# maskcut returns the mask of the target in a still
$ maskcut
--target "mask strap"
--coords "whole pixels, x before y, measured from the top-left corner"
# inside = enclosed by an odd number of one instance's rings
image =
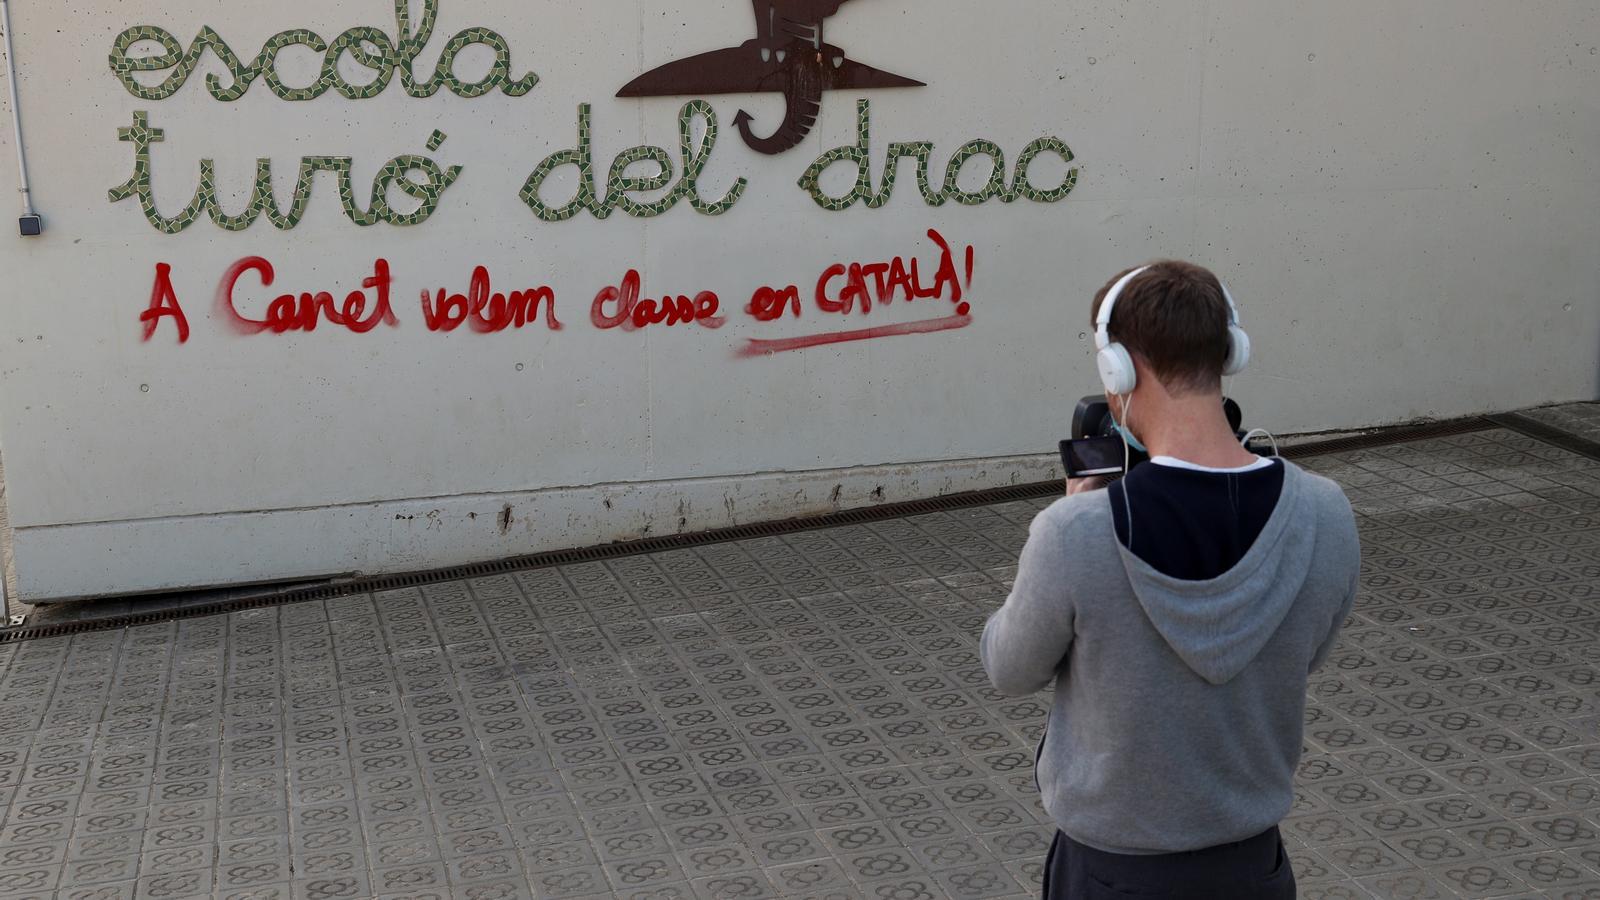
[[[1269,441],[1272,446],[1272,458],[1281,458],[1277,441],[1271,433],[1263,428],[1256,428],[1248,432],[1241,441],[1241,445],[1247,447],[1251,439],[1258,435],[1265,436]]]

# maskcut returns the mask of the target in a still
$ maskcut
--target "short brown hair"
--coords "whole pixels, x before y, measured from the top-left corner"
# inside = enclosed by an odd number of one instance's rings
[[[1153,263],[1147,271],[1133,279],[1118,298],[1108,327],[1109,335],[1148,365],[1167,389],[1182,393],[1218,389],[1230,350],[1229,329],[1231,318],[1220,280],[1207,269],[1189,262],[1165,260]],[[1101,306],[1112,287],[1134,268],[1118,274],[1096,293],[1091,313],[1091,325],[1097,320]]]

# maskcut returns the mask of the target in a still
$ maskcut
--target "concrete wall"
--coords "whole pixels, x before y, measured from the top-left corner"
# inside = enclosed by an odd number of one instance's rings
[[[720,217],[679,205],[660,217],[539,221],[518,192],[544,157],[576,144],[578,104],[590,103],[597,178],[626,147],[652,143],[678,157],[678,109],[694,96],[617,100],[618,88],[659,63],[748,40],[753,16],[743,1],[575,3],[439,0],[437,31],[415,66],[425,76],[453,33],[481,25],[510,44],[512,76],[535,70],[543,80],[525,95],[407,97],[398,77],[375,99],[281,100],[260,80],[230,103],[212,97],[203,75],[225,71],[212,54],[170,99],[133,97],[107,65],[115,36],[132,25],[162,26],[186,45],[208,24],[248,63],[273,33],[303,27],[329,40],[356,24],[396,34],[395,12],[385,0],[290,0],[269,4],[17,3],[13,13],[26,139],[44,236],[0,235],[0,433],[22,600],[427,567],[1048,477],[1074,399],[1095,387],[1085,309],[1093,289],[1121,267],[1166,254],[1207,262],[1230,282],[1256,346],[1256,366],[1230,386],[1252,424],[1286,432],[1355,427],[1600,395],[1600,11],[1592,2],[1153,0],[849,1],[827,24],[827,38],[855,60],[926,82],[927,87],[829,92],[810,137],[779,156],[754,153],[733,129],[736,110],[750,109],[762,134],[784,115],[779,96],[707,95],[722,128],[699,185],[712,200],[744,177],[746,193]],[[464,171],[425,223],[353,225],[325,172],[297,226],[226,231],[205,217],[175,235],[153,228],[135,199],[107,199],[134,172],[134,145],[117,138],[141,110],[166,139],[151,146],[153,193],[162,215],[175,216],[195,191],[201,158],[214,159],[223,210],[244,208],[258,157],[271,158],[280,203],[290,197],[301,156],[351,156],[360,207],[387,159],[417,153]],[[965,141],[993,140],[1011,162],[1036,137],[1056,135],[1074,150],[1078,185],[1063,201],[928,205],[907,167],[883,208],[824,211],[796,182],[819,154],[855,140],[857,98],[870,99],[873,180],[891,141],[932,141],[935,180]],[[389,261],[397,327],[240,335],[213,299],[229,265],[255,255],[277,268],[273,290],[247,271],[233,301],[256,319],[279,290],[349,292]],[[951,243],[967,316],[947,283],[939,297],[830,314],[812,300],[818,276],[834,263],[920,259],[925,286],[941,260],[929,228]],[[550,285],[563,329],[430,332],[418,300],[423,289],[463,292],[480,264],[500,291]],[[590,302],[631,267],[642,273],[644,295],[717,293],[727,325],[599,329]],[[929,321],[948,329],[748,356],[750,342]],[[798,286],[801,315],[759,322],[744,309],[758,286]],[[192,332],[181,345],[173,316],[142,324],[163,262]],[[315,82],[321,58],[296,46],[278,59],[286,84]],[[1047,154],[1033,168],[1038,187],[1060,183],[1068,166]],[[552,176],[545,197],[569,197],[577,182],[570,168]],[[15,173],[9,131],[0,138],[0,177],[9,189]],[[481,45],[460,58],[464,79],[488,70]],[[984,182],[981,158],[960,179],[969,191]],[[822,180],[835,193],[850,183],[845,165]]]

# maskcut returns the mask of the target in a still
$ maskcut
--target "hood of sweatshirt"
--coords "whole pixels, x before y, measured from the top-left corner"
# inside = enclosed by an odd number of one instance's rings
[[[1214,579],[1198,581],[1175,579],[1156,570],[1117,543],[1134,592],[1150,622],[1185,664],[1208,682],[1220,685],[1231,681],[1253,661],[1277,631],[1295,602],[1311,568],[1317,533],[1307,525],[1303,481],[1306,477],[1297,467],[1285,463],[1285,478],[1278,504],[1254,544],[1234,568]]]

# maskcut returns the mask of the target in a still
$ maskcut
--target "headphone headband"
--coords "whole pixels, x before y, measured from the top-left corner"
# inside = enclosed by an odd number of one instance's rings
[[[1111,343],[1109,336],[1109,326],[1114,306],[1122,294],[1133,280],[1154,268],[1154,264],[1134,269],[1114,284],[1102,302],[1096,318],[1096,337],[1097,349],[1103,349]],[[1217,280],[1228,309],[1230,327],[1239,327],[1240,322],[1236,304],[1225,282]]]
[[[1115,303],[1131,281],[1153,268],[1153,266],[1144,266],[1130,272],[1114,284],[1102,302],[1096,318],[1096,340],[1098,349],[1104,349],[1110,344],[1109,333],[1109,325]]]
[[[1217,280],[1228,308],[1230,319],[1230,325],[1234,327],[1239,327],[1239,317],[1236,304],[1225,282]]]
[[[1121,343],[1112,341],[1109,334],[1109,328],[1115,304],[1131,282],[1155,266],[1147,265],[1130,272],[1117,281],[1107,293],[1101,304],[1096,316],[1095,340],[1098,351],[1097,362],[1103,383],[1108,393],[1122,395],[1131,393],[1137,382],[1137,375],[1132,357]],[[1246,367],[1250,356],[1250,342],[1248,336],[1240,326],[1237,307],[1227,286],[1218,279],[1218,283],[1227,306],[1229,317],[1229,352],[1223,371],[1223,375],[1236,375]]]

